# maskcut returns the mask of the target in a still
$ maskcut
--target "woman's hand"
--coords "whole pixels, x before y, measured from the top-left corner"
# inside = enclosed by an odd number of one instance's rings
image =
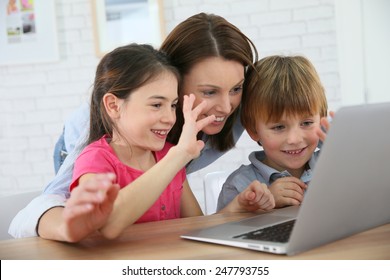
[[[330,127],[330,123],[328,117],[322,117],[320,121],[320,126],[317,131],[317,134],[322,142],[324,142],[326,138],[326,134],[328,131]],[[335,114],[335,112],[330,110],[329,115],[332,118],[334,118]]]

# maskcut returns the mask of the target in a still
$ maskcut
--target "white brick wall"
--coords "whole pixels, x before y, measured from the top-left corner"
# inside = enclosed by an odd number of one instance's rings
[[[88,96],[98,60],[94,51],[93,28],[90,0],[56,0],[56,9],[58,37],[61,61],[52,63],[11,66],[0,66],[0,195],[38,189],[42,189],[53,176],[52,152],[57,138],[61,132],[64,119]],[[331,108],[336,108],[341,102],[338,66],[334,0],[163,0],[166,30],[168,32],[177,24],[189,16],[202,11],[221,15],[239,27],[256,45],[261,57],[272,54],[303,54],[313,61],[324,83]],[[208,172],[223,169],[236,169],[241,163],[246,163],[249,152],[259,147],[245,133],[235,148],[213,164],[190,177],[197,197],[203,204],[202,177]]]

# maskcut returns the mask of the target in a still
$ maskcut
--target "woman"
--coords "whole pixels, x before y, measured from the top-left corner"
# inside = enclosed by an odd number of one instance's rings
[[[187,174],[198,170],[210,164],[234,146],[241,135],[243,130],[238,117],[246,68],[252,65],[257,59],[257,52],[254,45],[238,28],[219,16],[200,13],[189,18],[181,23],[173,30],[162,44],[161,49],[170,56],[174,65],[181,71],[182,81],[179,87],[179,96],[194,94],[196,99],[194,107],[206,99],[207,105],[200,115],[200,119],[215,114],[216,120],[202,130],[198,137],[205,142],[205,147],[198,158],[191,161],[186,168]],[[54,179],[46,188],[43,194],[36,198],[16,216],[10,227],[10,234],[15,237],[40,236],[44,238],[68,241],[76,241],[81,239],[89,233],[96,231],[106,220],[112,209],[114,201],[118,193],[118,189],[110,188],[112,178],[110,174],[101,174],[79,186],[69,199],[69,188],[75,159],[87,143],[88,112],[83,118],[78,120],[78,124],[85,128],[75,144],[74,150],[70,151],[60,170]],[[180,134],[183,122],[180,103],[177,112],[177,121],[169,136],[169,141],[176,144]],[[90,204],[99,205],[91,210]]]

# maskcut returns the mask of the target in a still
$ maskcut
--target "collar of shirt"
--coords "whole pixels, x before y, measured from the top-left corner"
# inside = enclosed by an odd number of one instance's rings
[[[249,156],[249,160],[258,171],[265,180],[271,185],[276,179],[292,176],[287,170],[281,171],[281,172],[267,165],[262,162],[266,156],[264,151],[258,151],[252,152]],[[317,154],[313,154],[308,163],[309,168],[305,170],[300,179],[305,183],[309,183],[312,177],[312,171],[314,167],[317,156]]]

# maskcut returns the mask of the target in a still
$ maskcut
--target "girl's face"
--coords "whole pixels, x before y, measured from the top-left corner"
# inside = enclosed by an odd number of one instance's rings
[[[288,116],[284,115],[279,122],[273,123],[266,123],[260,120],[257,121],[256,131],[256,135],[249,133],[252,138],[256,141],[260,141],[263,147],[266,157],[264,163],[279,171],[287,170],[292,176],[300,178],[305,168],[306,163],[307,163],[318,145],[319,138],[315,130],[320,126],[320,115],[318,115],[304,117],[298,116]]]
[[[121,102],[118,116],[115,120],[119,131],[131,147],[132,151],[135,152],[139,149],[141,153],[143,150],[158,151],[164,147],[168,133],[176,121],[176,114],[175,112],[178,100],[178,82],[175,76],[169,72],[164,72],[153,80],[136,90],[125,100],[118,99],[118,102]],[[114,133],[113,137],[113,141],[121,138]],[[127,143],[122,140],[119,140],[119,144],[126,145]]]
[[[207,105],[200,115],[200,118],[204,118],[210,115],[215,115],[216,119],[213,123],[205,127],[202,131],[209,135],[213,135],[219,133],[225,124],[227,119],[237,108],[241,102],[242,94],[242,87],[244,80],[244,66],[238,62],[217,57],[211,57],[203,60],[193,66],[190,72],[183,77],[183,86],[182,90],[184,94],[188,94],[193,93],[196,98],[194,107],[206,99]]]

